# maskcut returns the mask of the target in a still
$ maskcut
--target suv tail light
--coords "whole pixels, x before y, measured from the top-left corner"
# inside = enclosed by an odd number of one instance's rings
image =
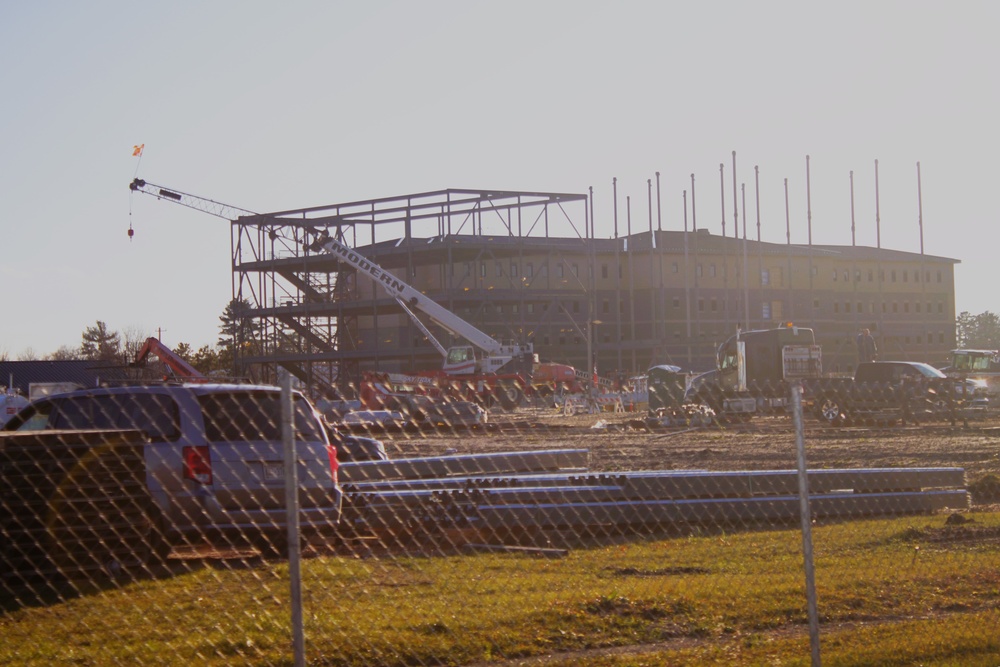
[[[185,446],[183,449],[183,477],[207,485],[212,483],[212,472],[209,448],[208,446]]]
[[[331,478],[334,483],[337,483],[338,479],[338,471],[339,465],[336,445],[332,444],[327,444],[327,450],[331,472]]]

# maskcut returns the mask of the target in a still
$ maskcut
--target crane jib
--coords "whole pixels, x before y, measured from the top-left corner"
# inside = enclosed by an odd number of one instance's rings
[[[333,253],[342,257],[359,269],[364,271],[370,275],[373,279],[400,293],[404,291],[405,285],[399,281],[391,274],[380,267],[371,263],[361,256],[355,253],[346,247],[336,243],[330,243],[329,248]]]

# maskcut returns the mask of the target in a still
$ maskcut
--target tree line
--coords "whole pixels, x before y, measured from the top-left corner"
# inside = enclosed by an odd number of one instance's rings
[[[183,341],[172,349],[175,353],[204,374],[233,372],[234,352],[237,341],[247,342],[256,340],[260,327],[249,315],[251,304],[245,300],[233,299],[225,308],[220,318],[220,334],[215,346],[205,345],[196,349]],[[119,332],[110,329],[104,321],[99,320],[84,330],[80,346],[64,345],[51,354],[39,357],[30,349],[18,355],[18,360],[97,360],[126,366],[133,362],[149,335],[135,328],[129,328]],[[974,349],[1000,349],[1000,316],[989,311],[974,315],[964,310],[956,319],[956,339],[958,347]],[[0,349],[0,362],[9,360],[8,354]]]
[[[19,361],[46,360],[86,360],[106,362],[111,365],[128,366],[134,362],[150,334],[133,326],[120,331],[113,330],[102,320],[97,320],[94,325],[86,327],[81,336],[81,343],[76,346],[64,345],[50,354],[39,356],[30,348],[17,356]],[[251,304],[245,300],[233,299],[225,308],[220,318],[219,337],[215,345],[205,345],[196,349],[183,341],[172,348],[173,352],[206,375],[217,373],[234,373],[234,351],[238,341],[254,341],[259,327],[249,315]],[[10,361],[7,353],[0,349],[0,361]]]

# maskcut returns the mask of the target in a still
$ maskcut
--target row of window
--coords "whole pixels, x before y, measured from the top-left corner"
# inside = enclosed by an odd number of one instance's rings
[[[911,272],[907,270],[898,270],[894,269],[887,271],[883,269],[878,272],[880,282],[887,282],[896,283],[897,281],[905,283],[909,282]],[[835,283],[842,278],[844,282],[850,282],[851,274],[848,269],[832,269],[832,279]],[[854,282],[862,282],[863,270],[855,269],[854,274]],[[875,281],[875,273],[874,269],[867,269],[867,282],[871,283]],[[919,270],[912,270],[913,282],[917,283],[921,282],[921,274]],[[931,271],[925,270],[922,277],[924,282],[931,282]],[[936,283],[943,283],[943,274],[942,270],[936,270]],[[815,266],[813,270],[814,275],[818,274],[818,270]]]
[[[928,270],[914,270],[880,269],[878,273],[878,282],[883,283],[911,282],[920,283],[922,278],[926,284],[932,281],[932,272]],[[553,265],[553,277],[562,278],[569,276],[580,277],[579,263],[565,264],[557,261]],[[719,270],[713,262],[706,265],[699,263],[695,265],[695,276],[713,278],[719,276]],[[861,283],[866,277],[869,284],[875,282],[876,271],[872,269],[863,270],[855,269],[853,273],[854,283]],[[777,282],[781,282],[781,269],[760,269],[760,284],[765,287],[771,284],[773,270],[779,274]],[[849,269],[832,269],[831,277],[834,282],[850,282],[852,275]],[[520,277],[520,263],[512,261],[507,266],[507,276],[516,279]],[[535,268],[532,262],[524,262],[524,278],[535,278]],[[504,277],[505,266],[504,262],[495,262],[495,277]],[[601,278],[606,280],[609,276],[610,268],[608,264],[601,264]],[[479,264],[479,277],[487,278],[487,263],[483,262]],[[942,270],[936,270],[933,274],[936,283],[944,282],[944,274]],[[472,276],[474,262],[465,262],[465,276]],[[543,264],[538,267],[537,277],[547,276],[547,264]],[[672,261],[671,270],[675,274],[680,272],[680,264]],[[721,267],[721,277],[727,277],[727,267],[724,263]],[[813,276],[819,276],[819,267],[813,266],[812,271]],[[623,278],[623,267],[618,265],[618,278]]]

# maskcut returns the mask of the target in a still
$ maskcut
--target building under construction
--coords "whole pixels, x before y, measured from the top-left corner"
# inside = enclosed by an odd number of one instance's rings
[[[312,231],[323,230],[499,341],[532,342],[540,359],[587,368],[593,363],[600,374],[638,375],[654,364],[673,364],[692,371],[712,368],[716,346],[739,328],[768,328],[787,321],[814,328],[823,349],[825,370],[849,372],[857,360],[854,338],[860,328],[870,328],[877,338],[883,358],[942,361],[955,343],[954,259],[871,247],[778,244],[712,234],[707,230],[664,230],[649,214],[648,228],[634,232],[630,221],[621,236],[616,215],[612,238],[596,238],[594,220],[592,198],[586,194],[447,189],[439,191],[241,217],[232,221],[234,297],[250,302],[253,336],[239,348],[243,361],[262,365],[268,375],[286,367],[318,395],[335,385],[343,396],[352,396],[363,369],[402,372],[441,367],[441,355],[423,330],[433,324],[415,322],[391,296],[350,266],[308,246]],[[445,345],[454,342],[435,330]]]

